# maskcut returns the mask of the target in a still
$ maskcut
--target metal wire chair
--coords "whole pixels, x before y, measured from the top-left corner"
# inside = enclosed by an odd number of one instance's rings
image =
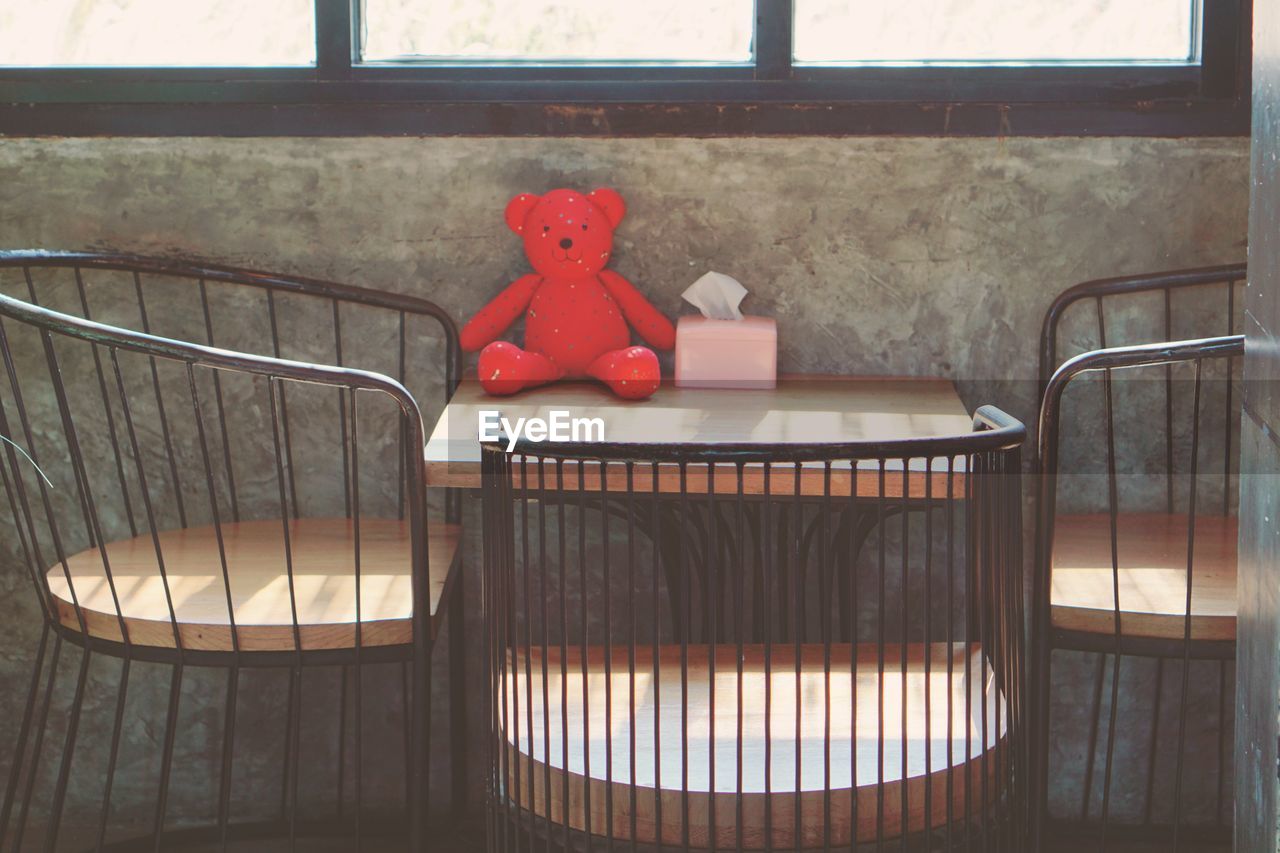
[[[1224,483],[1222,508],[1205,514],[1198,504],[1198,489],[1204,470],[1200,465],[1205,363],[1221,360],[1227,364],[1225,479],[1230,480],[1230,435],[1236,416],[1231,403],[1229,367],[1243,355],[1244,338],[1237,336],[1112,348],[1082,354],[1065,362],[1048,381],[1040,414],[1038,445],[1042,468],[1038,494],[1032,644],[1035,667],[1035,761],[1037,780],[1032,810],[1039,844],[1048,822],[1048,784],[1050,765],[1050,690],[1052,651],[1062,649],[1098,653],[1080,824],[1088,823],[1106,658],[1112,657],[1108,730],[1104,761],[1099,842],[1104,849],[1111,827],[1112,771],[1116,736],[1121,660],[1137,656],[1156,659],[1154,710],[1149,738],[1143,825],[1151,829],[1161,702],[1166,660],[1182,660],[1182,669],[1172,811],[1172,840],[1175,850],[1183,838],[1183,775],[1191,660],[1219,662],[1218,781],[1215,815],[1221,822],[1224,785],[1226,667],[1235,655],[1235,524],[1230,515],[1230,490]],[[1121,511],[1112,379],[1113,371],[1165,366],[1163,386],[1169,414],[1167,429],[1167,513]],[[1064,394],[1079,376],[1102,372],[1107,513],[1060,516],[1057,509],[1061,476],[1080,473],[1081,461],[1060,462]],[[1191,366],[1189,457],[1178,475],[1173,465],[1175,450],[1183,447],[1173,430],[1174,366]],[[1185,512],[1176,512],[1175,483],[1186,479]]]
[[[133,849],[261,836],[354,833],[356,841],[405,826],[366,813],[364,670],[387,663],[400,674],[403,701],[405,793],[412,850],[427,849],[431,651],[448,614],[454,745],[462,743],[460,576],[456,494],[444,500],[445,523],[429,523],[422,468],[423,424],[417,401],[402,383],[381,373],[281,359],[281,294],[308,298],[328,310],[341,363],[344,313],[378,308],[398,319],[400,364],[403,374],[409,317],[428,317],[444,331],[446,396],[456,382],[456,331],[446,314],[426,300],[224,267],[135,257],[71,253],[3,252],[0,268],[20,268],[31,303],[0,295],[0,346],[7,382],[0,390],[0,426],[7,465],[0,468],[18,545],[45,621],[0,810],[0,847],[56,849],[77,753],[90,661],[101,656],[121,659],[100,807],[93,819],[96,850]],[[134,664],[160,664],[170,668],[168,707],[162,729],[159,783],[150,831],[144,838],[113,839],[113,798]],[[208,827],[166,827],[185,672],[227,669],[221,743],[212,773],[217,779],[216,821]],[[241,821],[231,815],[236,742],[254,735],[236,726],[243,669],[287,673],[279,817]],[[303,702],[303,671],[339,667],[342,697],[329,709],[337,719],[337,810],[324,819],[305,820],[299,806],[303,719],[317,709]],[[271,354],[257,355],[215,347],[213,281],[263,295]],[[152,335],[143,280],[194,279],[206,345]],[[132,286],[141,332],[92,321],[88,270],[118,270]],[[82,647],[60,755],[48,756],[45,743],[64,643]],[[41,779],[52,782],[44,838],[37,843],[28,825]],[[71,294],[83,318],[38,306],[37,297]],[[57,285],[37,270],[67,268],[71,276]],[[122,311],[119,290],[98,303],[103,311]],[[226,324],[230,338],[244,318]]]
[[[986,406],[968,436],[838,445],[578,445],[519,443],[510,455],[499,445],[484,446],[485,601],[490,727],[487,839],[489,851],[564,850],[1020,849],[1026,839],[1020,493],[1022,424]],[[879,537],[860,557],[857,538],[864,519],[873,519]]]

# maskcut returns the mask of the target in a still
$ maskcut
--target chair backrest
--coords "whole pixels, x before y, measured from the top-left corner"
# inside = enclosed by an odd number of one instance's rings
[[[198,261],[112,253],[0,250],[0,291],[64,313],[166,338],[309,363],[357,367],[389,375],[411,391],[430,417],[438,416],[458,385],[462,363],[456,325],[447,312],[428,299],[310,278],[277,274]],[[318,414],[289,399],[292,389],[280,399],[280,426],[293,514],[305,513],[306,495],[299,492],[295,474],[305,463],[294,464],[295,447],[306,442],[307,422]],[[228,444],[227,416],[236,417],[219,377],[206,404],[217,416],[217,430],[224,446]],[[238,481],[227,463],[231,515],[238,518],[244,484]],[[329,409],[340,432],[349,430],[343,396],[336,395]],[[451,489],[445,496],[444,510],[450,522],[459,520],[461,494]],[[351,460],[341,456],[345,512],[350,513]],[[158,389],[156,414],[165,434],[167,401]],[[175,495],[178,516],[186,516],[182,491]],[[403,518],[405,494],[397,495],[397,513]],[[403,471],[386,472],[386,479],[403,480]]]
[[[58,599],[69,598],[82,633],[87,627],[69,560],[84,548],[98,548],[95,582],[109,588],[124,645],[131,645],[119,604],[121,594],[104,543],[131,536],[151,540],[139,559],[158,568],[158,578],[131,578],[134,583],[158,582],[163,590],[174,647],[183,648],[166,561],[165,531],[208,524],[216,533],[215,563],[220,562],[222,598],[227,602],[231,647],[239,651],[229,576],[235,573],[236,556],[227,551],[223,533],[228,523],[253,515],[278,519],[273,535],[282,540],[295,647],[300,648],[288,519],[299,517],[298,499],[312,483],[335,482],[339,456],[349,466],[344,507],[355,538],[354,554],[334,557],[353,566],[353,588],[361,589],[360,531],[370,520],[365,497],[371,483],[361,465],[388,452],[385,440],[369,444],[362,429],[365,410],[378,402],[392,413],[388,434],[402,436],[394,465],[402,476],[387,489],[400,495],[413,577],[426,577],[425,493],[421,457],[425,431],[417,402],[401,383],[385,375],[348,367],[319,365],[183,342],[114,327],[0,295],[0,348],[5,374],[0,390],[0,429],[7,466],[0,466],[0,478],[12,511],[17,540],[47,619],[58,620]],[[344,412],[343,426],[314,457],[322,463],[294,475],[284,417],[286,388],[300,404],[309,390]],[[426,583],[413,583],[414,623],[428,613]],[[67,583],[58,597],[50,589],[51,576]],[[250,449],[248,459],[233,450],[234,439]],[[335,516],[343,517],[342,504],[334,499]],[[295,417],[315,411],[300,405]],[[240,434],[228,428],[228,422],[241,424]]]
[[[929,814],[930,826],[988,820],[996,803],[1018,804],[1025,779],[1022,718],[1021,423],[984,406],[967,436],[836,445],[652,445],[517,443],[512,453],[504,443],[484,446],[485,585],[495,781],[516,809],[541,811],[547,789],[573,804],[547,816],[553,837],[592,832],[674,845],[742,845],[769,850],[863,842],[921,830],[898,816]],[[958,755],[963,741],[982,757],[982,781],[942,755]],[[977,847],[1019,837],[1017,807]],[[893,785],[894,767],[929,765],[911,785]],[[563,766],[597,780],[598,789],[556,780]],[[971,800],[954,808],[947,797],[969,778]],[[877,712],[876,691],[858,692],[872,680],[885,686]],[[776,778],[753,762],[773,754]],[[719,818],[705,791],[724,793]],[[626,757],[644,750],[640,771]],[[895,736],[899,715],[911,738]],[[798,777],[805,801],[795,808]]]
[[[1239,327],[1242,302],[1235,297],[1246,281],[1247,267],[1242,263],[1086,281],[1061,292],[1045,314],[1040,338],[1039,377],[1042,398],[1065,353],[1073,357],[1083,352],[1166,341],[1191,340],[1234,335]],[[1176,487],[1179,457],[1190,438],[1184,427],[1188,421],[1178,415],[1179,401],[1176,361],[1165,362],[1163,384],[1153,382],[1150,375],[1139,371],[1133,375],[1145,381],[1124,386],[1125,396],[1117,403],[1118,390],[1109,371],[1104,371],[1099,411],[1076,410],[1081,429],[1061,429],[1072,459],[1087,458],[1091,445],[1106,448],[1110,467],[1120,458],[1140,464],[1151,482],[1143,484],[1133,477],[1130,487],[1155,507],[1157,482],[1162,479],[1164,509],[1171,514],[1180,502]],[[1238,373],[1239,363],[1229,356],[1221,365],[1212,366],[1214,382],[1204,384],[1206,412],[1222,413],[1221,425],[1210,424],[1200,437],[1207,451],[1221,460],[1220,502],[1222,515],[1230,514],[1235,494],[1231,484],[1239,431],[1239,404],[1231,378]],[[1099,504],[1104,496],[1089,493],[1080,505]],[[1161,424],[1162,445],[1152,440],[1152,425]],[[1101,436],[1083,426],[1086,420],[1101,429]],[[1126,419],[1135,429],[1126,430],[1117,425]]]
[[[1117,346],[1235,334],[1237,327],[1237,289],[1245,284],[1248,265],[1239,263],[1208,267],[1157,272],[1087,281],[1075,285],[1058,294],[1044,315],[1040,338],[1038,375],[1042,390],[1061,362],[1062,324],[1081,310],[1085,314],[1076,318],[1082,335],[1091,325],[1095,337],[1078,340],[1071,354]],[[1089,305],[1093,308],[1092,324],[1086,321]],[[1133,313],[1140,313],[1146,322],[1134,322]]]

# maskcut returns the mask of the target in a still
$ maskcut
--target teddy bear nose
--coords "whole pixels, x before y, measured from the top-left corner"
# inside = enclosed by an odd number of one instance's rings
[[[562,238],[559,242],[559,246],[563,249],[570,249],[573,245],[572,239],[565,237],[567,238]]]

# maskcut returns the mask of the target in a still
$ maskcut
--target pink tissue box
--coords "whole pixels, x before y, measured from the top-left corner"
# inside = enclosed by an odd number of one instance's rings
[[[679,387],[769,389],[776,387],[777,351],[777,337],[776,322],[771,318],[744,316],[742,320],[715,320],[700,316],[681,316],[677,324],[675,354],[675,383]]]

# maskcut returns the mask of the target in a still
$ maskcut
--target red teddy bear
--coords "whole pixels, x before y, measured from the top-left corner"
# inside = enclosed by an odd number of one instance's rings
[[[656,353],[645,347],[631,345],[630,323],[647,343],[658,349],[674,348],[675,331],[671,323],[633,285],[615,271],[604,269],[611,255],[614,231],[625,215],[625,202],[616,191],[602,187],[585,195],[563,188],[542,195],[520,194],[510,201],[504,214],[508,226],[523,238],[525,253],[537,273],[523,275],[482,308],[461,331],[461,348],[469,352],[482,348],[477,368],[482,386],[490,395],[505,395],[562,378],[592,377],[605,383],[621,398],[644,399],[660,386],[660,369]],[[506,341],[495,341],[527,308],[524,349]]]

